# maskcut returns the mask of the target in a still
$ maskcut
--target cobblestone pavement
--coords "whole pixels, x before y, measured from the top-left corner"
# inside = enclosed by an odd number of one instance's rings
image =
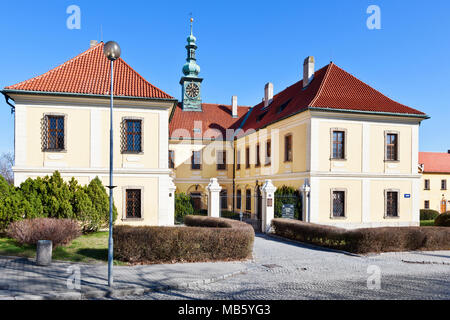
[[[38,299],[44,297],[52,298],[52,294],[58,299],[78,299],[84,296],[100,297],[110,293],[107,283],[107,264],[82,264],[66,262],[54,262],[48,267],[37,266],[32,259],[8,257],[0,257],[0,300],[13,297],[23,299]],[[114,266],[114,282],[115,294],[123,295],[127,288],[132,292],[136,291],[132,288],[140,289],[136,292],[142,292],[156,288],[181,287],[198,283],[211,282],[221,277],[226,277],[245,270],[245,265],[240,262],[218,262],[214,263],[189,263],[150,265],[127,266]],[[76,272],[80,273],[79,289],[75,287]],[[70,283],[68,288],[68,279]]]
[[[253,261],[245,263],[247,268],[246,272],[220,281],[205,285],[199,285],[192,288],[153,292],[139,296],[128,296],[124,299],[299,299],[450,299],[450,251],[386,253],[376,255],[360,256],[342,253],[263,236],[256,236]],[[380,289],[369,289],[367,284],[369,276],[374,274],[374,270],[380,270]]]

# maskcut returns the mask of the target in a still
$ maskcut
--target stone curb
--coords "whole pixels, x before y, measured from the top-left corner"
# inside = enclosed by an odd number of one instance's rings
[[[272,238],[277,240],[281,240],[286,242],[290,242],[296,244],[301,244],[302,246],[309,247],[315,249],[319,249],[323,251],[326,251],[338,253],[350,256],[359,257],[364,257],[364,255],[357,254],[341,250],[330,248],[323,247],[313,244],[302,242],[295,240],[282,237],[277,235],[273,233],[268,233],[270,234],[265,234],[266,237]]]
[[[114,289],[104,288],[106,289],[89,290],[82,292],[77,291],[69,292],[53,291],[45,292],[39,295],[30,294],[12,295],[0,295],[0,300],[79,300],[88,299],[111,298],[119,298],[127,296],[138,296],[151,292],[172,290],[174,289],[191,288],[200,285],[213,283],[239,274],[243,274],[246,270],[241,270],[219,276],[190,282],[186,282],[178,284],[158,286],[153,287],[135,286],[123,287]]]

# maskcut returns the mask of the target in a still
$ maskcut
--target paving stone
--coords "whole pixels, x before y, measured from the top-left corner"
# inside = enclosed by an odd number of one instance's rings
[[[107,265],[54,262],[48,267],[38,267],[31,259],[8,257],[0,257],[0,298],[11,299],[12,295],[19,299],[146,299],[150,300],[163,299],[315,299],[450,299],[450,251],[388,253],[365,255],[352,255],[345,253],[302,244],[277,238],[258,235],[255,240],[253,259],[242,262],[191,263],[138,266],[114,266],[114,290],[107,288]],[[380,271],[381,279],[381,289],[369,289],[367,283],[371,266]],[[73,273],[74,266],[78,266],[81,274],[80,290],[70,290],[68,285],[75,285],[69,278]]]
[[[248,262],[246,271],[223,280],[202,284],[191,288],[180,288],[157,292],[150,292],[142,296],[123,297],[120,299],[143,299],[147,300],[168,299],[224,299],[228,300],[255,299],[269,300],[274,299],[377,299],[450,299],[450,268],[442,263],[450,261],[450,251],[428,252],[374,254],[365,256],[351,255],[345,253],[262,236],[255,238],[254,261]],[[378,267],[381,272],[381,289],[369,289],[367,285],[368,276],[367,269],[372,265]],[[401,261],[407,259],[419,259],[434,263],[430,265],[411,265]]]

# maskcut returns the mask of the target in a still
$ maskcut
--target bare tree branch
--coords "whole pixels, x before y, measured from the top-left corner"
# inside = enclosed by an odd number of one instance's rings
[[[4,177],[6,181],[12,185],[14,182],[14,177],[12,169],[12,167],[14,164],[14,156],[12,152],[5,152],[7,153],[3,153],[0,157],[0,175]]]

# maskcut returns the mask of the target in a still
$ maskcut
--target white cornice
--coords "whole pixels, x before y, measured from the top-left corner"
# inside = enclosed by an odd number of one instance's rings
[[[61,167],[20,167],[16,166],[12,168],[14,173],[37,173],[50,174],[55,171],[59,171],[60,173],[83,174],[98,174],[102,175],[109,174],[109,168],[83,168]],[[172,170],[168,169],[163,169],[141,168],[114,168],[114,174],[170,174]]]

